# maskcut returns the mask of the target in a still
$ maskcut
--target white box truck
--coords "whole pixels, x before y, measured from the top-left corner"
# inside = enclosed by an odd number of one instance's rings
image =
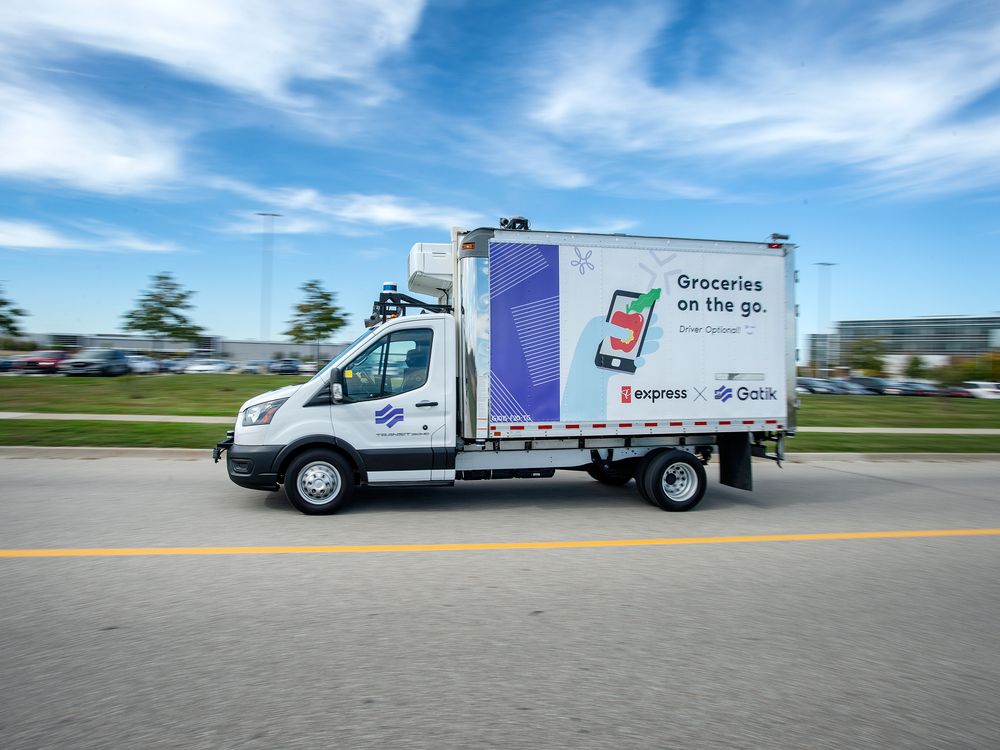
[[[409,291],[434,298],[428,303],[387,285],[375,303],[366,332],[306,383],[261,394],[242,405],[234,429],[215,449],[216,462],[224,453],[231,480],[244,487],[275,491],[282,484],[291,503],[305,514],[331,513],[349,499],[356,486],[451,485],[457,480],[546,477],[558,470],[579,470],[608,485],[624,485],[633,479],[640,494],[666,511],[694,508],[706,491],[705,463],[717,454],[722,484],[752,490],[751,456],[783,459],[783,439],[795,431],[795,361],[794,246],[779,234],[764,243],[535,231],[520,217],[495,227],[453,232],[451,243],[413,245],[409,258]]]

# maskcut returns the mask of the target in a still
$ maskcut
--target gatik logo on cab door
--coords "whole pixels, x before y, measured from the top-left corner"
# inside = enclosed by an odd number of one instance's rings
[[[633,403],[633,400],[638,401],[649,401],[654,403],[658,400],[667,399],[685,399],[689,396],[687,389],[635,389],[631,386],[621,386],[621,403]]]

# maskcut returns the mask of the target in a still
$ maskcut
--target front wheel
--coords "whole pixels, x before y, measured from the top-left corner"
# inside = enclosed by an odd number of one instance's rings
[[[671,450],[659,454],[648,464],[643,478],[646,494],[657,506],[666,511],[687,511],[696,506],[702,498],[706,489],[707,479],[704,467],[699,460],[687,452],[678,450]]]
[[[313,450],[296,457],[289,466],[285,474],[285,492],[292,505],[303,513],[313,515],[334,513],[353,494],[355,483],[352,469],[338,453],[322,450]]]

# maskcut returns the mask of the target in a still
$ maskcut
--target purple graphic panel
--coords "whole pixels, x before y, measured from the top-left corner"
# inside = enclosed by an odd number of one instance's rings
[[[489,268],[490,284],[490,336],[491,358],[490,391],[490,420],[495,423],[559,421],[560,366],[558,246],[516,243],[491,243]]]

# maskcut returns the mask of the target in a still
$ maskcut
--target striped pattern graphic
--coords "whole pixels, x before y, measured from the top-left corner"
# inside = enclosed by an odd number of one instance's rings
[[[490,299],[497,297],[514,288],[519,284],[549,267],[547,261],[537,246],[518,243],[497,243],[490,246]]]
[[[530,378],[533,386],[558,381],[560,373],[559,304],[558,295],[513,307],[511,311],[518,338],[521,345]]]
[[[495,374],[491,372],[490,379],[490,394],[491,400],[490,411],[492,420],[503,422],[513,422],[532,421],[526,408],[521,405],[512,393]]]
[[[375,424],[379,425],[383,425],[390,429],[404,420],[404,409],[401,407],[394,407],[388,403],[385,407],[375,412]]]

